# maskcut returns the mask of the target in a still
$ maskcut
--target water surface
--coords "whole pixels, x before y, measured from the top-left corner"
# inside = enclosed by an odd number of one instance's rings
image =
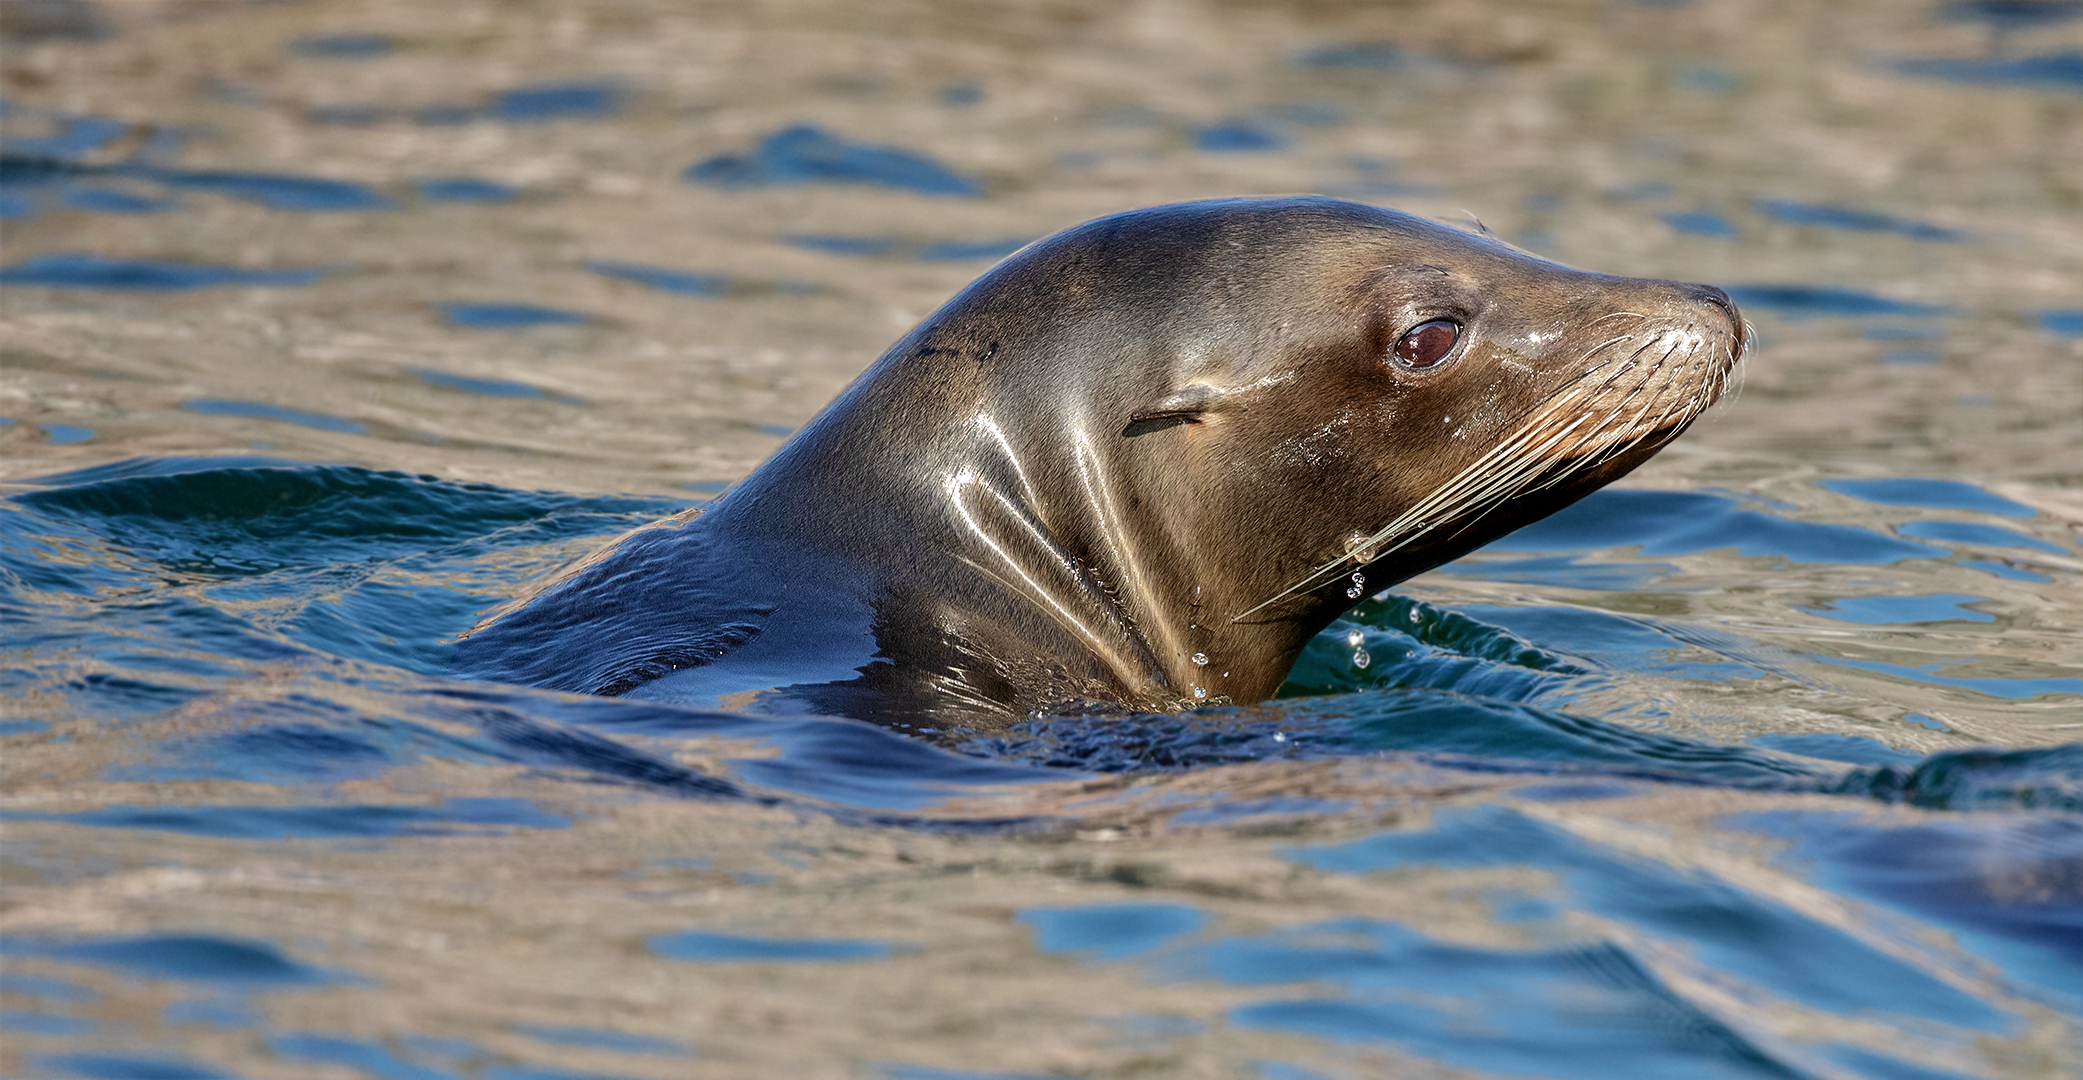
[[[95,3],[11,9],[0,161],[0,1074],[65,1077],[605,1078],[610,1077],[2071,1077],[2083,1060],[2083,474],[2082,102],[2071,75],[2083,25],[2063,4],[1852,4],[1774,14],[1721,3],[1374,7],[946,5],[869,18],[844,5],[673,7],[595,0],[547,9],[312,0],[231,8]],[[1033,717],[1009,733],[887,729],[820,715],[751,718],[452,679],[453,639],[532,581],[621,531],[701,502],[743,475],[919,317],[1022,243],[1105,212],[1183,198],[1317,191],[1465,222],[1572,265],[1727,285],[1759,332],[1742,393],[1621,486],[1361,604],[1309,646],[1275,701],[1165,716],[1100,709]]]

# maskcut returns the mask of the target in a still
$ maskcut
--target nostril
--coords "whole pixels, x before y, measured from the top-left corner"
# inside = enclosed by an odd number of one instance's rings
[[[1686,290],[1696,299],[1711,303],[1733,314],[1735,309],[1733,301],[1725,291],[1717,287],[1709,285],[1689,285]]]
[[[1734,309],[1733,301],[1724,290],[1714,286],[1698,284],[1683,284],[1680,290],[1690,299],[1714,304],[1726,311],[1733,313]]]
[[[1730,296],[1723,290],[1715,286],[1696,284],[1685,284],[1680,287],[1682,293],[1690,300],[1711,304],[1721,309],[1734,325],[1741,327],[1742,321],[1739,311]]]

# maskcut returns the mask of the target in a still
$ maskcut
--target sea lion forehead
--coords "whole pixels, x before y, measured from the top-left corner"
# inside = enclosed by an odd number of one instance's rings
[[[1182,264],[1191,264],[1196,278],[1272,286],[1283,279],[1352,301],[1379,287],[1434,286],[1465,292],[1512,286],[1560,295],[1606,290],[1620,279],[1571,267],[1511,246],[1493,236],[1382,207],[1319,196],[1290,196],[1274,198],[1237,198],[1175,204],[1101,218],[1066,235],[1093,230],[1114,253],[1127,246],[1129,259],[1141,259],[1157,248]]]
[[[1236,198],[1180,203],[1128,211],[1094,219],[1038,242],[978,282],[996,292],[1018,280],[1020,293],[1085,294],[1089,303],[1146,307],[1153,296],[1190,305],[1200,314],[1286,308],[1299,300],[1336,305],[1363,302],[1378,282],[1419,266],[1435,278],[1456,277],[1472,288],[1507,271],[1499,262],[1549,265],[1491,239],[1384,208],[1316,195],[1270,198]]]
[[[1265,198],[1231,198],[1168,204],[1103,216],[1066,231],[1060,238],[1069,241],[1128,243],[1139,248],[1150,243],[1225,246],[1294,240],[1351,241],[1372,237],[1380,240],[1429,241],[1447,249],[1459,245],[1471,250],[1487,247],[1502,251],[1512,250],[1491,240],[1390,209],[1321,196],[1286,196]]]

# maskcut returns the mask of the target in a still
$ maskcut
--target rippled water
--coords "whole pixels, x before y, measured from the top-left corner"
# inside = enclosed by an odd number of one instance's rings
[[[0,6],[0,623],[0,1075],[93,1077],[589,1078],[706,1076],[1017,1077],[2070,1077],[2083,1069],[2083,137],[2083,9],[2057,2],[1767,8],[1718,3],[1360,6],[797,6],[165,2]],[[1184,198],[1300,189],[1462,218],[1566,263],[1727,285],[1761,333],[1743,394],[1618,488],[1361,604],[1309,647],[1276,701],[1169,717],[1107,710],[1033,717],[1009,733],[898,732],[831,717],[754,718],[451,679],[451,640],[490,607],[617,532],[700,502],[743,474],[919,316],[1019,244],[1106,211]]]

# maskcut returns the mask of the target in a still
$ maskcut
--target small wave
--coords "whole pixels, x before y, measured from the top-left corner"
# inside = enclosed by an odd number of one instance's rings
[[[2047,748],[2012,750],[1980,749],[1939,752],[1916,762],[1855,771],[1826,790],[1935,809],[1974,810],[2009,808],[2048,809],[2083,813],[2083,745],[2072,744]]]

